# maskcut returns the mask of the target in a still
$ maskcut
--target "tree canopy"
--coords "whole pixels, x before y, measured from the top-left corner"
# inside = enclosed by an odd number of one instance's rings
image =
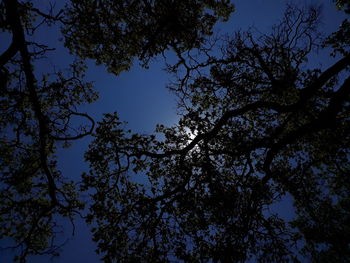
[[[311,8],[308,12],[289,6],[281,23],[274,27],[271,34],[255,36],[250,32],[239,32],[224,41],[220,57],[209,56],[200,64],[185,64],[186,74],[173,89],[180,97],[183,114],[178,124],[169,128],[158,126],[157,131],[165,136],[161,141],[153,135],[132,134],[123,129],[117,115],[107,114],[96,130],[95,139],[86,155],[93,168],[84,178],[85,187],[95,189],[94,202],[90,209],[89,222],[93,222],[94,239],[98,244],[106,262],[171,262],[245,262],[252,259],[261,262],[299,262],[304,258],[310,258],[314,262],[346,262],[350,256],[349,209],[349,105],[350,81],[348,73],[340,76],[341,72],[348,72],[350,63],[349,42],[347,38],[348,22],[343,23],[340,30],[324,41],[317,30],[319,10]],[[337,62],[323,70],[307,68],[308,57],[318,48],[325,48],[330,45],[339,56]],[[269,210],[272,205],[282,199],[288,193],[293,197],[296,216],[290,223]],[[147,181],[142,183],[137,181],[137,175],[147,177]]]
[[[0,4],[0,25],[2,32],[11,38],[10,44],[0,56],[0,87],[1,91],[0,138],[0,239],[11,239],[18,250],[16,260],[26,262],[28,255],[57,254],[58,244],[54,242],[61,218],[72,220],[74,216],[86,212],[79,192],[87,190],[91,198],[86,205],[90,212],[84,217],[89,224],[100,253],[104,262],[301,262],[306,259],[312,262],[346,262],[350,256],[350,164],[350,76],[350,55],[349,22],[345,20],[337,31],[326,37],[319,32],[320,10],[317,6],[304,9],[288,5],[281,21],[267,35],[255,31],[239,32],[217,39],[209,38],[217,20],[226,21],[234,6],[226,0],[180,1],[163,0],[125,1],[96,0],[70,1],[62,11],[45,13],[29,1],[2,0]],[[178,78],[169,88],[178,96],[181,117],[177,125],[170,127],[158,125],[155,134],[137,134],[127,129],[116,113],[108,113],[95,124],[94,118],[79,110],[79,105],[93,102],[99,97],[91,83],[84,81],[85,59],[92,59],[105,65],[109,72],[118,74],[130,68],[134,60],[139,59],[144,66],[148,66],[149,60],[159,54],[165,55],[166,50],[174,50],[179,62],[168,66],[168,71]],[[72,62],[69,71],[52,70],[51,74],[40,74],[34,65],[51,49],[31,40],[38,27],[45,24],[60,23],[65,46],[80,58]],[[57,169],[57,149],[86,136],[93,138],[85,157],[91,169],[82,175],[81,188]],[[296,216],[288,220],[270,209],[287,196],[292,196]],[[334,63],[324,68],[311,67],[308,60],[320,52],[327,52],[334,57]],[[347,1],[337,1],[338,7],[343,8]]]
[[[135,56],[138,57],[146,66],[150,58],[162,53],[171,47],[183,51],[198,47],[202,44],[206,36],[211,35],[214,24],[219,20],[226,21],[233,10],[233,5],[227,0],[203,0],[199,1],[189,0],[180,1],[164,0],[120,1],[106,0],[102,1],[90,0],[73,0],[70,7],[66,13],[67,17],[64,30],[65,42],[66,46],[83,58],[90,58],[95,59],[97,63],[103,63],[107,65],[109,71],[116,73],[129,69]]]
[[[0,25],[2,34],[8,38],[10,43],[0,56],[1,119],[0,178],[0,235],[1,239],[13,241],[12,248],[17,248],[18,253],[16,260],[24,262],[28,255],[57,254],[58,245],[54,240],[59,230],[60,217],[71,219],[83,209],[76,183],[66,177],[58,170],[55,152],[59,148],[68,146],[70,142],[91,134],[96,123],[89,115],[78,111],[79,105],[93,102],[98,97],[91,84],[84,82],[85,63],[80,59],[73,61],[68,70],[59,70],[53,67],[49,73],[41,74],[35,65],[53,49],[35,41],[38,28],[44,25],[48,26],[57,23],[61,26],[66,46],[82,58],[94,58],[98,63],[105,62],[109,70],[118,73],[129,68],[133,57],[137,56],[141,59],[147,59],[166,50],[172,45],[184,50],[200,45],[205,35],[209,35],[215,22],[220,19],[225,20],[234,8],[228,1],[183,1],[177,5],[172,1],[128,1],[124,3],[113,1],[68,1],[63,10],[55,10],[53,4],[48,12],[34,5],[33,1],[2,0],[0,4]],[[181,17],[173,13],[173,19],[169,10],[181,12]]]

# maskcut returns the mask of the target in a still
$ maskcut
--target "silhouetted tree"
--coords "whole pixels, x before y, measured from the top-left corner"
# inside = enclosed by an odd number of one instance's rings
[[[175,48],[183,51],[198,47],[202,44],[206,36],[211,35],[213,27],[218,20],[226,21],[233,10],[233,5],[227,0],[185,0],[181,1],[169,0],[143,0],[139,1],[89,0],[72,0],[71,5],[67,12],[67,19],[64,31],[66,46],[82,57],[95,59],[97,63],[104,63],[110,71],[117,74],[121,71],[128,70],[132,64],[134,58],[138,57],[146,65],[153,56],[160,54],[170,48]]]
[[[196,58],[178,48],[179,63],[168,70],[181,74],[179,82],[171,88],[179,97],[182,116],[178,124],[172,127],[156,126],[160,136],[136,134],[126,130],[116,114],[106,114],[96,129],[95,138],[85,158],[91,163],[91,171],[84,175],[84,190],[90,189],[94,191],[88,222],[92,224],[94,239],[105,262],[245,262],[249,260],[260,262],[300,262],[306,259],[310,262],[348,262],[350,255],[350,154],[350,126],[349,24],[346,20],[337,32],[324,39],[317,30],[319,10],[312,7],[306,12],[289,5],[282,22],[274,27],[271,34],[262,35],[238,32],[232,37],[223,41],[222,54],[214,56],[208,49],[199,48],[200,53]],[[289,220],[271,211],[272,206],[285,198],[286,194],[292,195],[296,217]],[[308,59],[319,52],[331,52],[336,62],[324,69],[308,67]]]
[[[66,46],[83,58],[94,58],[106,64],[111,71],[118,73],[129,68],[134,55],[146,60],[174,46],[183,50],[199,46],[205,36],[210,34],[213,26],[218,19],[225,20],[232,11],[232,5],[227,1],[143,1],[68,1],[65,8],[54,13],[53,7],[47,13],[41,8],[36,8],[32,1],[2,0],[0,4],[0,23],[1,33],[11,41],[9,45],[0,56],[0,131],[0,238],[18,251],[16,260],[25,262],[28,255],[57,254],[58,245],[55,241],[56,233],[60,231],[59,223],[62,217],[72,219],[83,207],[75,182],[61,174],[57,167],[55,153],[58,147],[68,146],[70,142],[91,134],[94,128],[94,120],[88,115],[77,110],[78,105],[96,101],[97,95],[90,83],[84,82],[85,64],[81,61],[73,62],[69,70],[59,71],[53,68],[50,74],[42,74],[35,65],[53,49],[34,41],[39,26],[57,24],[63,27]]]

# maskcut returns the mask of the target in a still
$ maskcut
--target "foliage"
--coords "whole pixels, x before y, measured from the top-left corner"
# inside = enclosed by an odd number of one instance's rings
[[[55,240],[63,217],[70,220],[83,211],[84,204],[79,194],[80,190],[91,192],[87,222],[91,224],[94,239],[105,262],[245,262],[249,260],[260,262],[345,262],[350,256],[350,209],[349,98],[350,88],[349,21],[344,21],[338,31],[325,38],[318,31],[319,11],[316,7],[305,11],[289,5],[282,21],[268,34],[253,32],[239,32],[221,40],[219,49],[209,38],[217,21],[225,21],[234,8],[228,0],[175,1],[167,0],[116,1],[106,0],[70,0],[63,10],[44,12],[30,1],[4,0],[0,2],[0,31],[11,38],[10,44],[0,56],[0,87],[1,91],[0,124],[0,239],[13,241],[17,254],[16,261],[26,262],[28,255],[57,254],[59,246]],[[169,88],[179,97],[179,108],[182,113],[179,123],[172,127],[157,126],[155,135],[135,134],[127,130],[116,113],[105,114],[95,130],[95,121],[87,114],[79,111],[79,106],[97,100],[97,95],[91,83],[84,82],[85,59],[93,59],[116,75],[130,68],[134,60],[139,59],[145,67],[153,56],[164,54],[169,49],[174,50],[179,62],[168,66],[169,72],[175,73],[179,80]],[[65,44],[71,53],[80,57],[71,64],[68,70],[43,73],[35,66],[52,49],[33,40],[40,25],[61,25]],[[94,139],[85,156],[92,168],[84,175],[81,190],[58,170],[56,150],[92,133]],[[318,52],[330,52],[335,62],[325,69],[308,67],[308,59]],[[288,195],[292,197],[296,216],[288,219],[273,211],[273,207]],[[338,7],[346,10],[347,1],[337,1]]]
[[[274,27],[271,34],[257,36],[251,32],[239,32],[224,41],[221,54],[215,57],[203,49],[200,63],[187,52],[178,52],[181,63],[171,70],[183,70],[184,74],[172,88],[179,96],[183,114],[178,124],[172,127],[157,126],[156,131],[163,136],[134,134],[126,130],[116,114],[107,114],[99,124],[86,157],[91,164],[91,172],[83,175],[84,183],[83,190],[92,189],[94,193],[88,221],[93,227],[94,239],[105,262],[246,262],[250,260],[261,262],[300,262],[306,259],[311,262],[347,262],[350,256],[350,217],[349,194],[350,150],[349,124],[350,80],[348,72],[350,63],[347,38],[348,24],[343,23],[338,32],[324,40],[317,30],[319,10],[311,7],[307,12],[289,5],[281,23]],[[338,52],[337,61],[326,69],[308,68],[308,58],[323,47],[325,52],[330,45]],[[287,194],[293,196],[296,218],[288,220],[271,210],[276,203],[284,199]]]
[[[72,218],[77,212],[83,208],[83,203],[79,200],[77,190],[73,181],[63,176],[57,168],[55,151],[61,143],[80,138],[90,134],[94,128],[94,121],[88,114],[77,112],[77,105],[84,103],[90,103],[96,99],[97,95],[92,89],[92,85],[83,81],[85,65],[79,61],[72,63],[67,73],[60,71],[39,75],[32,66],[51,49],[43,45],[30,41],[38,23],[35,19],[36,10],[30,2],[23,3],[7,0],[1,3],[2,15],[1,28],[4,34],[11,36],[11,42],[7,49],[0,56],[1,87],[0,130],[1,128],[0,163],[1,176],[0,181],[0,237],[12,239],[13,247],[18,251],[16,259],[24,263],[26,258],[29,254],[42,254],[47,253],[56,255],[59,244],[55,242],[56,233],[61,230],[57,222],[58,218]],[[82,126],[73,122],[74,116],[81,118]]]
[[[61,25],[64,29],[65,43],[72,51],[84,58],[100,58],[96,61],[107,63],[110,70],[119,72],[128,68],[133,56],[140,56],[143,60],[164,51],[171,45],[175,45],[184,50],[200,45],[205,35],[210,34],[213,26],[218,19],[226,19],[233,7],[226,1],[182,1],[179,6],[170,1],[83,1],[70,1],[64,9],[55,11],[51,1],[37,8],[32,1],[2,0],[0,4],[0,27],[2,34],[11,41],[0,57],[0,84],[1,94],[0,123],[1,136],[0,157],[0,239],[12,242],[17,254],[16,260],[25,262],[28,255],[57,254],[59,246],[55,240],[57,233],[62,231],[59,225],[63,217],[71,220],[82,211],[83,205],[75,182],[61,174],[57,166],[57,157],[55,153],[58,148],[69,146],[70,142],[91,134],[94,129],[95,121],[87,114],[79,111],[79,105],[94,102],[97,98],[97,94],[93,89],[92,84],[84,81],[85,64],[82,60],[75,60],[67,70],[48,69],[43,73],[42,67],[36,67],[53,49],[35,41],[38,28],[44,26]],[[182,16],[177,17],[175,13],[170,14],[170,10],[181,12]],[[48,12],[44,11],[44,5],[52,5]],[[102,38],[101,33],[112,37],[108,39]],[[97,47],[102,46],[103,56]],[[96,45],[96,39],[104,42]],[[110,66],[115,62],[119,66]],[[152,32],[159,23],[159,28]],[[128,44],[135,43],[135,47]]]
[[[70,5],[66,12],[67,20],[64,27],[65,43],[68,48],[82,57],[95,59],[98,64],[104,63],[110,72],[118,74],[122,71],[130,69],[134,57],[138,57],[146,65],[151,57],[162,53],[171,47],[184,51],[200,46],[207,35],[211,35],[214,24],[219,20],[226,21],[234,9],[229,0],[185,0],[181,1],[167,0],[117,1],[109,0],[98,1],[94,0],[72,0]]]

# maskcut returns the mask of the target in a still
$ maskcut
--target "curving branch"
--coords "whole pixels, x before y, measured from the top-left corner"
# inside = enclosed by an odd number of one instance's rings
[[[84,113],[75,112],[71,111],[69,115],[74,115],[83,117],[89,120],[91,124],[90,129],[87,131],[83,133],[79,134],[75,136],[65,137],[60,137],[50,134],[50,137],[55,140],[60,141],[64,141],[75,140],[80,139],[88,135],[91,135],[95,127],[95,123],[94,119],[90,116],[88,114]]]
[[[1,68],[12,58],[16,55],[19,50],[18,39],[16,39],[16,35],[13,34],[13,36],[12,41],[10,45],[0,56],[0,68]]]

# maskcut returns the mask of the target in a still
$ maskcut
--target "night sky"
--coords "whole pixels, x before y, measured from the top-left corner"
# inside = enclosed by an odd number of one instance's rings
[[[166,89],[166,85],[172,78],[163,71],[164,65],[163,61],[160,57],[151,63],[149,69],[144,69],[135,61],[134,65],[130,71],[117,76],[108,73],[103,66],[95,66],[93,61],[88,61],[89,67],[85,78],[95,82],[95,87],[100,94],[99,100],[95,103],[82,107],[81,111],[86,112],[97,120],[101,120],[102,114],[117,111],[121,120],[128,122],[127,128],[140,133],[153,133],[156,123],[170,125],[175,124],[178,118],[176,112],[176,98]],[[233,32],[239,29],[246,29],[254,27],[262,32],[268,32],[271,26],[282,16],[286,1],[272,0],[237,0],[233,1],[236,11],[232,14],[229,22],[217,24],[216,30],[225,33]],[[31,258],[30,262],[70,262],[79,263],[100,262],[99,256],[94,253],[95,245],[91,240],[91,235],[88,228],[82,220],[77,218],[75,222],[75,235],[71,237],[71,224],[63,222],[65,234],[59,239],[63,240],[69,238],[68,242],[62,247],[61,256],[57,258],[53,258],[37,256]],[[91,138],[85,138],[79,141],[74,142],[71,148],[57,151],[59,166],[64,177],[79,180],[81,173],[88,170],[88,164],[83,162],[83,155]],[[63,67],[71,61],[72,57],[62,46],[62,42],[57,40],[61,37],[56,27],[46,28],[40,31],[36,38],[37,42],[46,42],[50,46],[54,46],[58,49],[53,52],[49,58],[36,66],[38,74],[53,66],[58,68]],[[305,1],[312,4],[323,3],[322,23],[321,27],[323,32],[327,33],[335,31],[345,16],[342,12],[336,10],[334,1]],[[285,201],[273,207],[275,211],[288,218],[292,215],[291,206]],[[328,66],[333,59],[327,56],[318,56],[317,60],[308,62],[316,66]],[[11,251],[0,254],[0,262],[11,262]],[[303,3],[304,1],[292,1]]]

